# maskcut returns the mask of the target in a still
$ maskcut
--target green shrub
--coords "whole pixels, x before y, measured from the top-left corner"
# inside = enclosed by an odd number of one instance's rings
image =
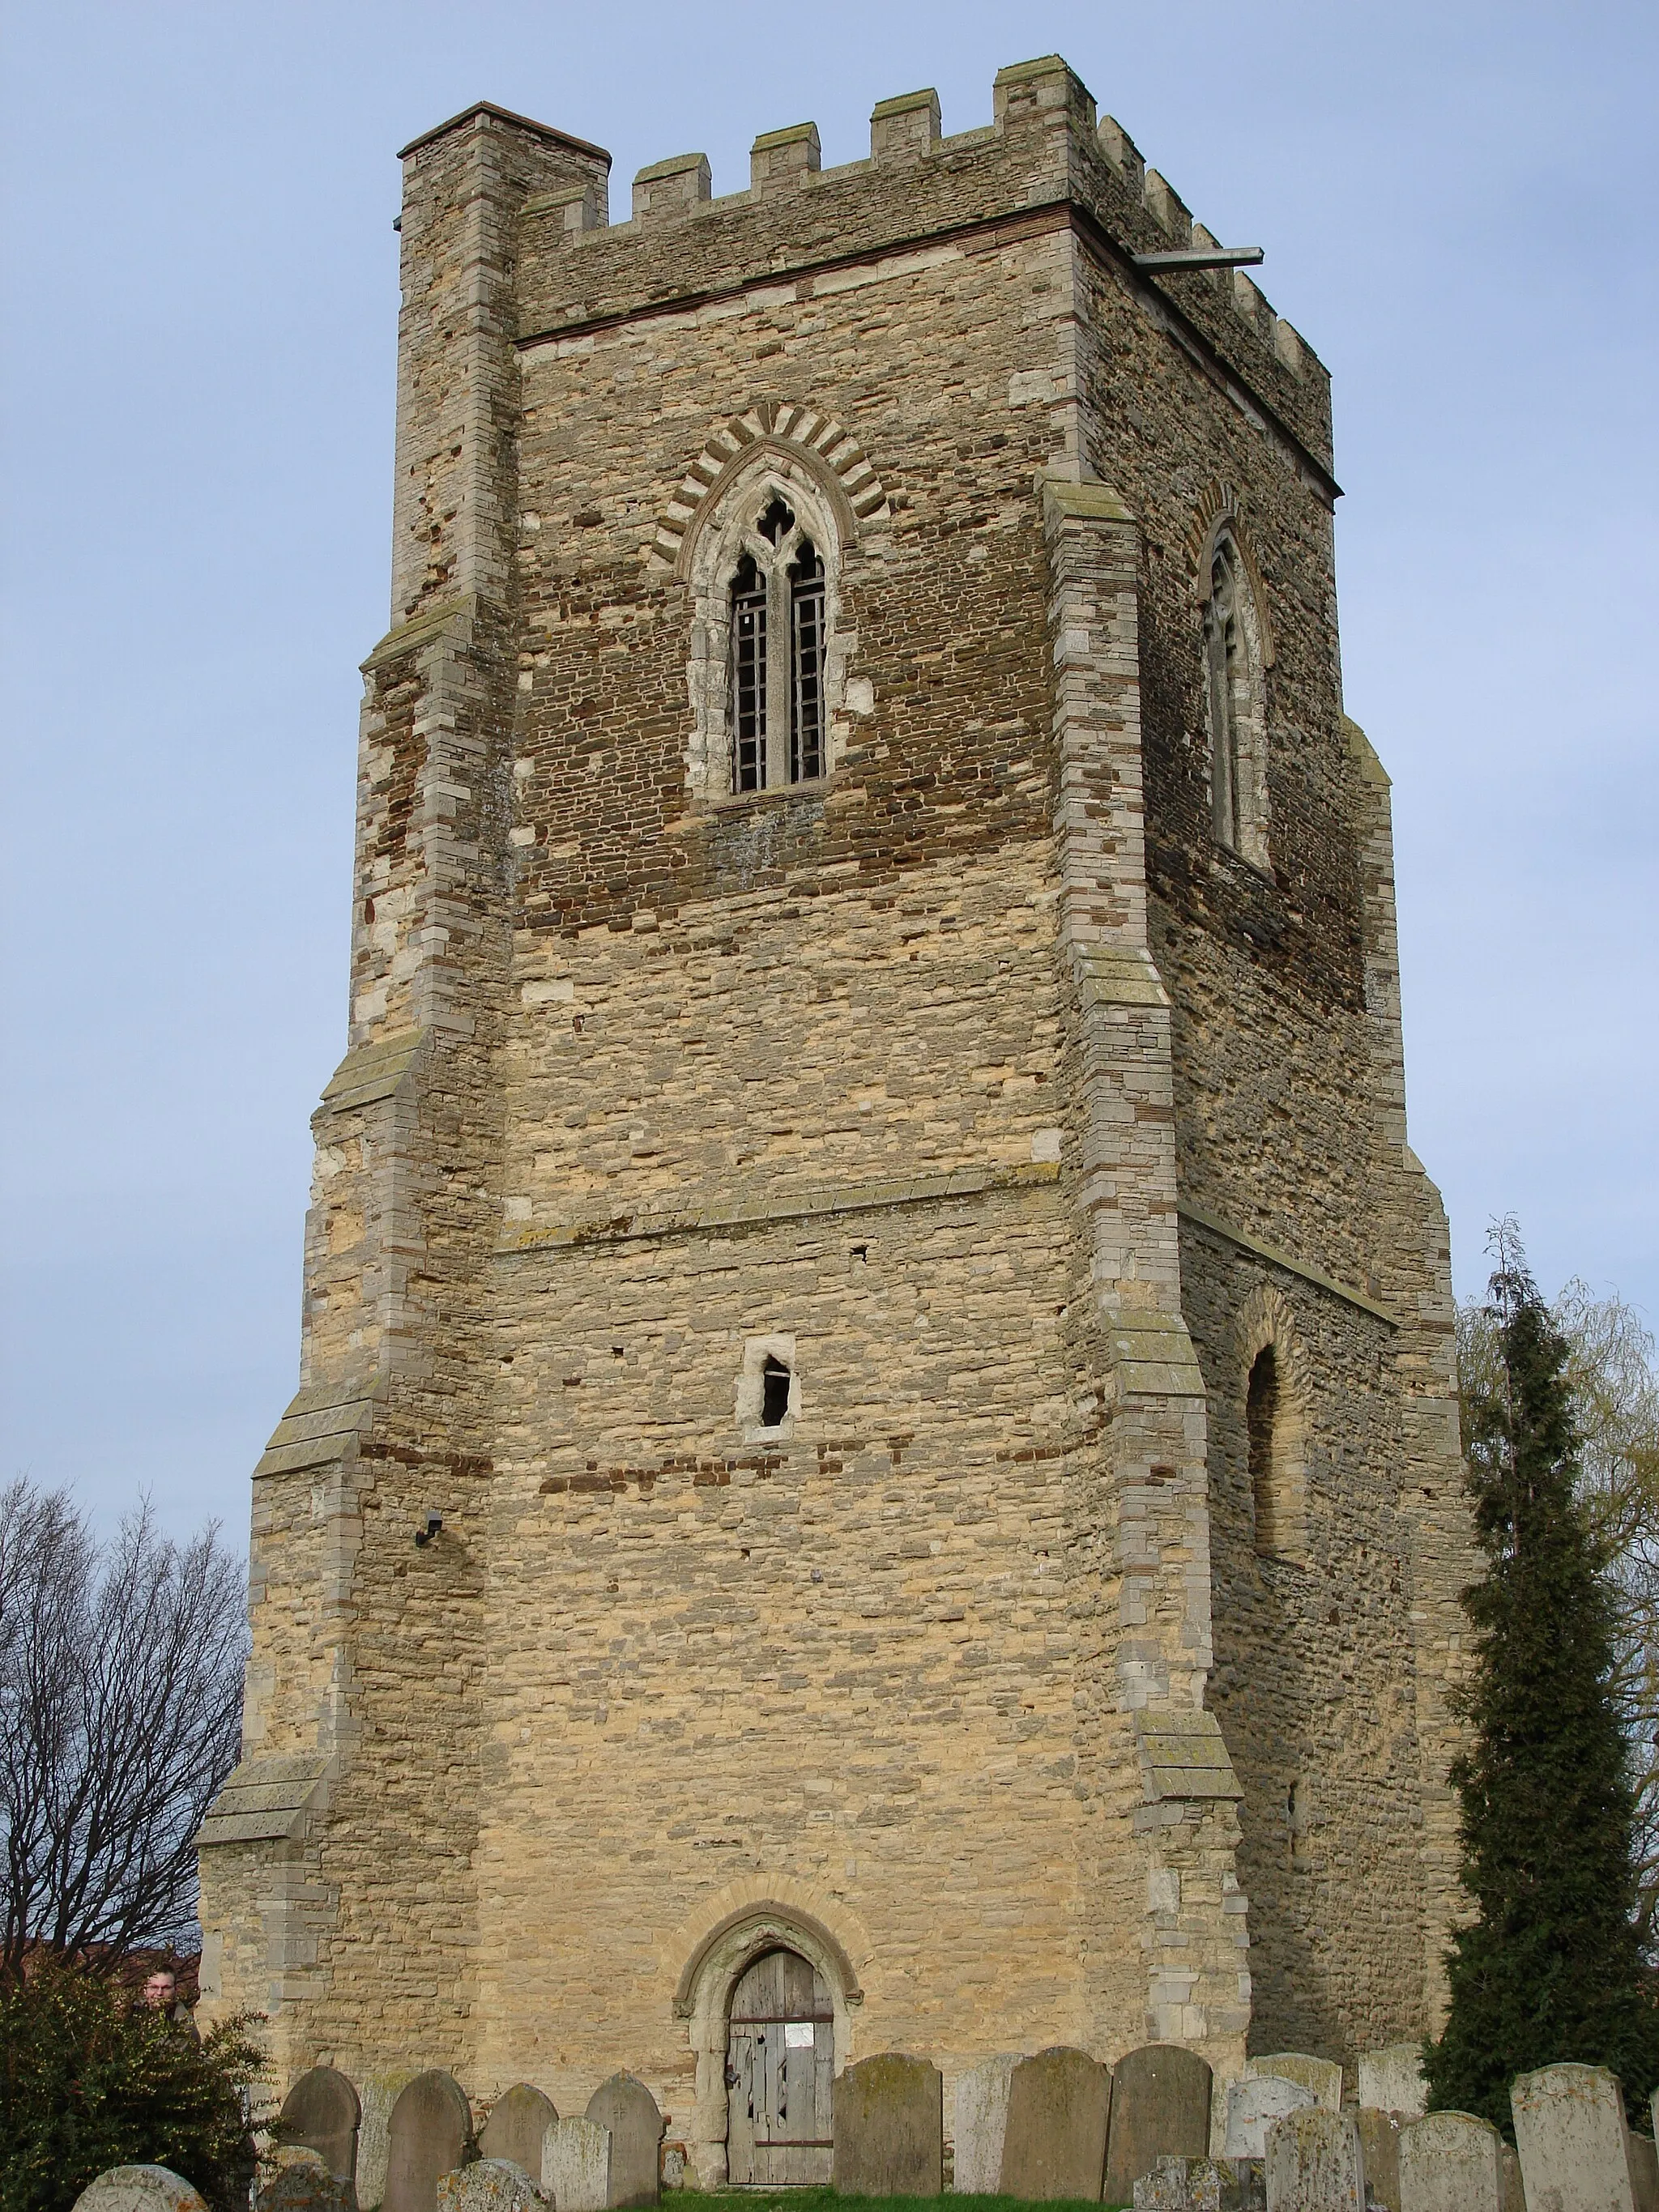
[[[120,1984],[57,1961],[35,1965],[24,1979],[0,1984],[0,2212],[68,2212],[83,2187],[110,2167],[135,2163],[162,2164],[191,2182],[221,2212],[246,2204],[253,2162],[251,2133],[253,2093],[264,2061],[244,2017],[222,2023],[200,2042],[190,2027],[137,2003]]]

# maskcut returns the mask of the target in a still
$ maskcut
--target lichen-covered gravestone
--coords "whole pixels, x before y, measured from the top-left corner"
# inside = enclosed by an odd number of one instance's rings
[[[625,2071],[611,2077],[595,2091],[587,2106],[586,2118],[609,2130],[611,2139],[608,2203],[613,2212],[624,2212],[624,2208],[655,2206],[659,2196],[659,2148],[665,2124],[653,2097],[643,2083]]]
[[[77,2199],[73,2212],[208,2212],[204,2198],[189,2182],[166,2167],[153,2164],[137,2164],[108,2169],[88,2185]]]
[[[273,2162],[258,2185],[253,2197],[253,2212],[356,2212],[355,2192],[350,2179],[333,2172],[320,2153],[307,2146],[281,2146],[276,2148]]]
[[[1367,2196],[1361,2144],[1352,2117],[1317,2106],[1273,2122],[1267,2130],[1266,2187],[1267,2212],[1366,2212]]]
[[[1565,2063],[1517,2077],[1511,2087],[1511,2107],[1528,2212],[1636,2212],[1621,2085],[1607,2069]]]
[[[1279,2078],[1297,2082],[1311,2091],[1316,2102],[1329,2112],[1340,2112],[1342,2107],[1343,2069],[1335,2063],[1303,2053],[1275,2053],[1246,2061],[1244,2078]]]
[[[284,2146],[314,2150],[336,2176],[355,2183],[361,2107],[356,2091],[346,2075],[330,2066],[316,2066],[298,2076],[283,2103],[275,2132],[278,2142]]]
[[[1112,2091],[1111,2070],[1079,2050],[1058,2046],[1018,2062],[1012,2069],[999,2184],[999,2192],[1033,2202],[1061,2198],[1098,2202],[1102,2191]]]
[[[1136,2212],[1267,2212],[1263,2162],[1254,2159],[1195,2159],[1166,2156],[1152,2174],[1135,2182],[1133,2200]]]
[[[999,2054],[975,2063],[957,2077],[953,2095],[954,2188],[957,2194],[994,2194],[999,2185],[1012,2071],[1018,2061],[1018,2054]]]
[[[502,2159],[482,2158],[441,2175],[437,2186],[438,2212],[550,2212],[550,2197],[518,2163]]]
[[[1285,2077],[1264,2075],[1235,2081],[1228,2085],[1223,2154],[1228,2158],[1262,2159],[1265,2155],[1267,2129],[1276,2120],[1316,2106],[1316,2100],[1311,2088]]]
[[[361,2085],[361,2114],[358,2135],[356,2182],[358,2203],[362,2212],[376,2212],[385,2199],[389,2151],[390,2114],[402,2092],[419,2074],[420,2069],[404,2068],[378,2072],[364,2078]]]
[[[1425,2108],[1426,2086],[1421,2071],[1421,2048],[1418,2044],[1399,2044],[1360,2055],[1358,2061],[1358,2101],[1361,2107],[1395,2112],[1412,2118],[1421,2117]]]
[[[509,2088],[496,2101],[479,2136],[478,2148],[483,2160],[507,2160],[521,2167],[533,2182],[544,2183],[543,2149],[546,2131],[559,2118],[552,2101],[539,2089],[522,2082]]]
[[[943,2120],[942,2076],[930,2061],[896,2053],[876,2054],[846,2069],[834,2083],[832,2187],[842,2195],[938,2197],[943,2191]]]
[[[437,2185],[441,2177],[460,2166],[467,2157],[471,2135],[471,2112],[465,2096],[451,2075],[435,2069],[416,2075],[401,2092],[392,2107],[388,2123],[388,2153],[384,2212],[437,2212]]]
[[[1632,2132],[1628,2137],[1631,2173],[1638,2212],[1659,2212],[1659,2154],[1652,2137]]]
[[[1409,2122],[1401,2132],[1399,2156],[1401,2212],[1503,2212],[1502,2138],[1484,2118],[1448,2111]]]
[[[607,2129],[586,2118],[561,2118],[549,2127],[543,2140],[542,2184],[551,2192],[558,2212],[606,2212],[610,2197],[611,2136]]]
[[[1115,2066],[1103,2197],[1109,2204],[1130,2201],[1136,2181],[1154,2172],[1160,2159],[1168,2155],[1201,2160],[1208,2152],[1212,2081],[1211,2068],[1200,2056],[1178,2045],[1156,2043],[1127,2053]]]
[[[1399,2212],[1399,2147],[1401,2127],[1407,2124],[1398,2112],[1362,2106],[1352,2114],[1360,2136],[1367,2187],[1373,2203],[1383,2212]]]

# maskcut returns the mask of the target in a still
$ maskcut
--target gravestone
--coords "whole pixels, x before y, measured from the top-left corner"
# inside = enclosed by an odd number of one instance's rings
[[[928,2060],[895,2053],[876,2054],[846,2069],[834,2082],[832,2186],[840,2195],[938,2197],[943,2191],[943,2087],[941,2074]]]
[[[1109,2204],[1129,2202],[1137,2180],[1152,2173],[1164,2156],[1202,2160],[1208,2152],[1212,2083],[1212,2069],[1198,2054],[1171,2044],[1153,2044],[1129,2051],[1115,2065],[1103,2196]]]
[[[1511,2144],[1500,2139],[1499,2153],[1503,2183],[1503,2212],[1528,2212],[1518,2155]]]
[[[361,2212],[377,2212],[385,2197],[389,2150],[390,2113],[400,2094],[422,2070],[414,2067],[380,2071],[365,2077],[361,2085],[361,2113],[357,2139],[356,2190]]]
[[[1622,2089],[1616,2077],[1604,2068],[1564,2063],[1519,2076],[1511,2086],[1511,2106],[1527,2204],[1532,2212],[1635,2212]]]
[[[542,2185],[551,2192],[558,2212],[606,2212],[610,2193],[611,2136],[607,2129],[585,2118],[560,2118],[550,2126],[543,2137]]]
[[[522,2082],[511,2087],[495,2103],[477,2143],[483,2159],[508,2160],[521,2167],[533,2182],[543,2184],[543,2142],[548,2129],[559,2118],[556,2110],[550,2099],[539,2089]]]
[[[550,2212],[551,2201],[547,2191],[532,2179],[523,2166],[509,2160],[485,2157],[441,2175],[437,2185],[437,2212]]]
[[[1060,2198],[1098,2202],[1102,2191],[1112,2091],[1112,2071],[1079,2050],[1058,2046],[1018,2062],[1012,2069],[998,2192],[1032,2202]]]
[[[1315,2094],[1304,2084],[1282,2076],[1263,2075],[1234,2081],[1228,2085],[1223,2148],[1224,2158],[1265,2158],[1267,2128],[1277,2120],[1316,2106]]]
[[[400,2093],[390,2112],[384,2212],[436,2212],[439,2178],[460,2166],[467,2157],[471,2135],[471,2111],[465,2094],[451,2075],[435,2069],[416,2075]]]
[[[1352,2117],[1318,2106],[1276,2120],[1267,2130],[1266,2167],[1267,2212],[1366,2212],[1367,2197],[1362,2148]]]
[[[335,2175],[355,2183],[361,2107],[356,2093],[349,2079],[332,2067],[317,2066],[300,2075],[288,2093],[280,2111],[276,2132],[278,2142],[290,2148],[307,2148],[318,2153]]]
[[[263,2179],[257,2185],[253,2198],[254,2212],[356,2212],[355,2192],[350,2179],[334,2172],[320,2153],[307,2146],[279,2145]]]
[[[1264,2166],[1261,2160],[1165,2157],[1150,2176],[1138,2179],[1133,2187],[1134,2212],[1266,2212]]]
[[[74,2212],[208,2212],[204,2199],[189,2182],[166,2167],[153,2164],[136,2164],[108,2169],[88,2185],[76,2199]]]
[[[587,2106],[586,2118],[609,2130],[611,2138],[608,2205],[617,2212],[626,2208],[656,2205],[659,2192],[659,2148],[665,2125],[653,2096],[642,2082],[625,2071],[611,2076],[595,2091]]]
[[[994,2194],[999,2187],[1012,2070],[1018,2061],[1016,2054],[1000,2054],[977,2063],[957,2077],[953,2095],[954,2189],[957,2193]]]
[[[676,2191],[685,2188],[688,2156],[686,2144],[678,2142],[665,2142],[662,2147],[660,2166],[662,2187],[666,2190]]]
[[[1279,2078],[1297,2082],[1311,2091],[1316,2102],[1333,2113],[1342,2111],[1342,2068],[1334,2063],[1303,2053],[1279,2053],[1247,2060],[1244,2069],[1245,2078]]]
[[[1401,2127],[1407,2124],[1397,2112],[1362,2106],[1352,2115],[1359,2132],[1367,2187],[1375,2203],[1384,2212],[1399,2212],[1399,2147]]]
[[[1412,2121],[1401,2130],[1399,2157],[1401,2212],[1503,2212],[1502,2138],[1483,2118],[1449,2111]]]
[[[1632,2132],[1628,2137],[1632,2181],[1638,2212],[1659,2212],[1659,2154],[1653,2137]]]
[[[1400,2113],[1411,2118],[1420,2117],[1425,2109],[1426,2087],[1422,2075],[1420,2046],[1416,2044],[1401,2044],[1360,2055],[1358,2061],[1358,2102],[1361,2107]]]

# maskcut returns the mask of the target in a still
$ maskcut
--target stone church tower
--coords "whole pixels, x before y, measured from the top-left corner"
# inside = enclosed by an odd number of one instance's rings
[[[942,139],[933,93],[881,103],[867,161],[823,170],[810,124],[757,138],[750,190],[715,199],[699,154],[644,170],[626,223],[608,224],[603,150],[483,104],[405,149],[392,627],[365,663],[348,1050],[317,1111],[300,1388],[255,1473],[246,1755],[201,1835],[209,2003],[267,2013],[279,2067],[447,2065],[480,2095],[526,2078],[570,2110],[623,2064],[651,2084],[704,2183],[754,2171],[726,2091],[730,2020],[763,1965],[833,2064],[890,2048],[959,2066],[995,2051],[1179,2040],[1235,2071],[1249,2047],[1352,2053],[1429,2025],[1455,1877],[1446,1705],[1466,1565],[1444,1216],[1406,1139],[1387,778],[1340,696],[1328,377],[1242,272],[1150,263],[1216,244],[1057,58],[1001,71],[991,126]]]

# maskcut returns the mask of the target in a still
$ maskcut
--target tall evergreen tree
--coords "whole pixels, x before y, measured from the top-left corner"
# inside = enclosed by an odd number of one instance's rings
[[[1474,1915],[1454,1936],[1449,1960],[1450,2007],[1443,2035],[1424,2052],[1431,2107],[1480,2113],[1510,2134],[1510,2084],[1517,2074],[1561,2060],[1606,2064],[1620,2075],[1633,2111],[1659,2080],[1659,2016],[1644,1982],[1634,1919],[1633,1796],[1627,1752],[1610,1692],[1613,1621],[1605,1565],[1575,1492],[1577,1449],[1565,1376],[1568,1347],[1536,1291],[1512,1223],[1498,1230],[1490,1294],[1502,1355],[1490,1377],[1465,1389],[1464,1437],[1477,1534],[1488,1563],[1486,1577],[1462,1597],[1474,1630],[1474,1668],[1461,1701],[1472,1740],[1451,1772],[1462,1798],[1462,1875]]]

